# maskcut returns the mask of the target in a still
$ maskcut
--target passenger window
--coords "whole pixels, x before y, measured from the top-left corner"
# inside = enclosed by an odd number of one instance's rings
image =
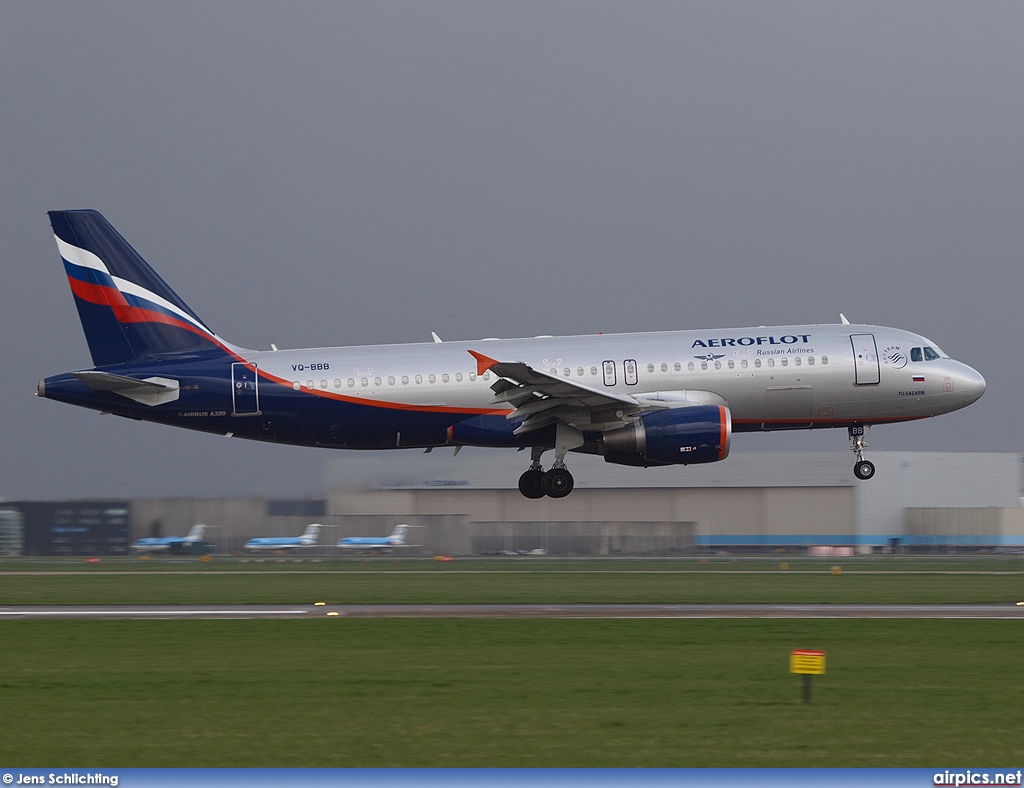
[[[916,362],[920,362],[923,360],[922,355],[922,350],[919,346],[911,349],[911,361]]]
[[[702,371],[706,371],[708,369],[708,365],[706,361],[702,361],[701,364],[701,369]]]
[[[592,376],[596,376],[598,372],[597,367],[592,366],[591,369],[591,374]]]
[[[647,369],[648,373],[654,373],[655,369],[655,365],[649,363],[647,367]]]
[[[364,387],[368,386],[368,379],[366,378],[361,378],[360,383],[362,387]]]
[[[341,383],[340,379],[335,379],[334,382],[334,386],[335,388],[339,388],[341,387]]]
[[[742,359],[741,362],[741,367],[744,369],[748,368],[748,363],[747,359]]]
[[[582,367],[578,367],[577,370],[577,374],[580,378],[584,376],[584,368]]]
[[[768,357],[767,362],[768,367],[774,367],[774,360],[773,358],[769,358]]]
[[[462,373],[456,373],[455,380],[456,378],[456,382],[462,382],[463,378],[463,377]]]
[[[721,369],[721,363],[720,361],[716,361],[714,363],[716,371]]]
[[[382,385],[382,380],[380,377],[376,377],[375,380],[375,386],[379,386],[378,387]]]
[[[477,377],[476,373],[470,373],[469,375],[469,379],[472,383],[474,381],[478,378]]]
[[[402,376],[401,380],[403,385],[408,385],[409,383],[409,377],[407,376]]]
[[[693,362],[689,362],[687,366],[688,371],[694,371],[695,367],[695,366]]]
[[[781,365],[785,367],[786,366],[788,366],[788,359],[786,358],[782,358],[781,361]]]
[[[661,370],[663,373],[668,372],[668,367],[667,363],[662,363],[661,366]]]
[[[754,363],[755,368],[760,368],[761,366],[761,359],[756,359],[755,358]]]
[[[673,367],[675,372],[680,372],[681,370],[681,365],[679,362],[675,362]]]
[[[421,375],[417,375],[416,374],[415,379],[416,384],[422,384],[422,377]]]
[[[813,356],[809,356],[811,357],[808,357],[808,365],[814,365],[815,361]]]
[[[828,358],[827,356],[823,356],[821,360],[821,362],[823,365],[827,365],[828,363]]]
[[[431,384],[435,383],[436,381],[436,377],[434,373],[430,374],[428,379]]]
[[[388,384],[392,386],[395,385],[395,379],[393,376],[389,376],[388,380]]]
[[[442,376],[442,382],[444,383],[448,383],[450,378],[448,373],[444,373]]]
[[[322,379],[320,382],[320,386],[323,390],[328,388],[328,384],[327,380]]]
[[[347,384],[349,388],[354,387],[355,383],[355,380],[351,378],[347,380]]]
[[[735,366],[735,364],[734,360],[729,359],[727,363],[729,369],[733,369]]]
[[[566,367],[563,371],[565,377],[570,377],[571,375],[571,369]]]

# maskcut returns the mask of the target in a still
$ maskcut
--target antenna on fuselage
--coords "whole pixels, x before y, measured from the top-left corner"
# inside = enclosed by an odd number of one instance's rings
[[[840,313],[841,323],[845,325],[850,325],[850,322],[843,313]]]

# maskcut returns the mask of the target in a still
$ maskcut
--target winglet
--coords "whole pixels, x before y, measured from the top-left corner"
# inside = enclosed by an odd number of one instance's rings
[[[477,374],[482,375],[488,371],[492,367],[499,362],[496,360],[478,352],[471,350],[467,350],[477,361]]]

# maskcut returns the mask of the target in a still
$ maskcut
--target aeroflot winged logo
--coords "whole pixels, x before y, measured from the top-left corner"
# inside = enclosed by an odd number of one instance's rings
[[[698,339],[693,342],[691,348],[701,347],[708,348],[719,348],[743,346],[779,345],[808,344],[810,340],[810,335],[783,335],[778,337],[774,336],[742,337],[736,338],[718,338]]]

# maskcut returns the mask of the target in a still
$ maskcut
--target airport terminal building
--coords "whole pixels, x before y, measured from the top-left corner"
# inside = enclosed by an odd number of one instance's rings
[[[725,462],[698,466],[639,469],[610,466],[593,457],[574,458],[575,491],[568,498],[529,500],[516,488],[522,454],[466,450],[454,458],[447,452],[413,462],[395,462],[394,452],[346,453],[328,461],[324,497],[311,499],[232,497],[209,499],[173,498],[98,501],[11,502],[0,505],[6,551],[35,555],[127,555],[136,538],[185,534],[197,522],[209,526],[207,538],[217,553],[237,554],[252,536],[296,536],[312,521],[327,525],[319,547],[302,549],[301,556],[337,555],[334,544],[344,536],[385,536],[400,522],[415,526],[399,555],[463,555],[539,551],[552,555],[682,555],[698,553],[849,548],[862,553],[898,550],[1015,550],[1024,546],[1024,455],[1013,453],[873,452],[877,473],[869,482],[855,479],[848,456],[841,452],[735,453]]]

